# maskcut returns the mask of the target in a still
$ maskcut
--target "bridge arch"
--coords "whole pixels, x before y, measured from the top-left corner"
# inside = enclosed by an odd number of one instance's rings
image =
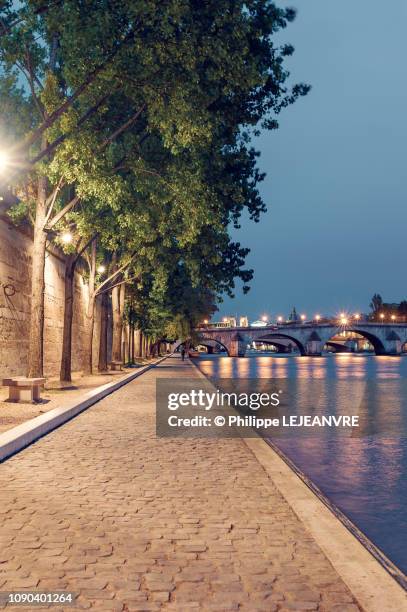
[[[289,352],[289,345],[286,345],[280,342],[278,342],[278,339],[269,340],[267,339],[259,339],[254,341],[256,342],[256,343],[273,346],[276,348],[278,353],[285,353]]]
[[[228,356],[230,356],[229,351],[226,345],[221,342],[222,341],[207,339],[199,339],[197,343],[197,345],[205,346],[205,347],[214,349],[216,345],[218,345],[222,347],[225,351]],[[209,344],[212,342],[214,344]]]
[[[268,334],[263,337],[259,337],[255,342],[268,341],[272,343],[273,339],[283,338],[288,339],[296,345],[299,350],[301,355],[304,356],[306,355],[306,351],[305,347],[296,337],[286,334],[279,332],[280,333]]]
[[[219,345],[223,347],[228,357],[230,354],[228,347],[222,342],[216,339],[200,338],[199,337],[197,344],[208,347],[210,348],[210,347],[214,348],[213,345],[212,345],[208,343],[212,342]],[[188,341],[192,347],[193,345],[190,340],[186,340],[182,342],[181,342],[175,347],[174,351],[175,351],[179,350],[181,346],[185,345]]]
[[[376,355],[382,355],[386,354],[386,350],[384,345],[382,341],[378,336],[371,332],[362,328],[356,328],[346,327],[346,329],[339,330],[334,334],[324,341],[324,345],[331,345],[335,344],[334,338],[342,331],[350,332],[357,334],[362,337],[369,341],[373,348]]]

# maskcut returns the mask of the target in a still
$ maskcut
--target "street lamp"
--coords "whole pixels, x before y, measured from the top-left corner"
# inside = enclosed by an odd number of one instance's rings
[[[383,323],[383,321],[385,317],[386,316],[382,313],[378,316],[380,316],[380,318],[382,321]]]
[[[206,318],[204,321],[205,326],[206,325],[208,324],[208,320]]]
[[[392,321],[395,321],[396,317],[394,314],[392,315],[391,316]]]
[[[268,317],[265,315],[264,314],[261,318],[261,319],[263,322],[267,322],[268,321]]]
[[[283,318],[282,316],[278,316],[277,321],[279,322],[277,323],[281,323],[283,322]]]
[[[97,271],[99,274],[103,274],[106,270],[105,266],[103,265],[99,265],[97,269]]]
[[[348,319],[344,316],[342,316],[340,321],[342,325],[347,325],[348,321]]]
[[[318,313],[316,316],[315,314],[315,319],[317,323],[320,321],[321,317]]]
[[[68,231],[65,231],[60,237],[63,243],[68,244],[69,244],[72,242],[73,238],[72,234]]]
[[[360,314],[356,313],[354,316],[355,319],[358,320],[360,319]]]

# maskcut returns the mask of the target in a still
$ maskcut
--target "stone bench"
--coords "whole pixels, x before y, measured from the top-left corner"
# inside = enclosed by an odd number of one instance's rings
[[[27,402],[34,403],[41,400],[40,389],[46,382],[46,378],[11,377],[13,378],[3,379],[2,384],[9,387],[9,396],[8,401],[13,402]]]
[[[112,371],[121,371],[122,369],[123,363],[119,361],[113,361],[109,364]]]

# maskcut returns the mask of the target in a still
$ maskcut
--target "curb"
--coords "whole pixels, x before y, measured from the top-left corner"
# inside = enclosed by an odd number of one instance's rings
[[[125,377],[115,382],[110,382],[94,389],[85,394],[79,399],[72,400],[64,406],[55,408],[46,413],[29,420],[1,434],[0,435],[0,463],[4,461],[39,439],[65,423],[118,389],[137,378],[169,357],[171,355],[167,355],[162,358],[137,370],[129,374]]]

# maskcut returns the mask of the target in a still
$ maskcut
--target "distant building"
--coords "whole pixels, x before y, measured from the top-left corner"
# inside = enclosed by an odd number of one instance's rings
[[[252,322],[250,325],[253,327],[265,327],[269,324],[266,321],[259,320]]]
[[[239,319],[239,327],[247,327],[249,326],[248,317],[246,316],[241,316]]]
[[[299,315],[298,315],[295,307],[294,306],[288,318],[288,321],[293,322],[298,322],[300,319]]]

